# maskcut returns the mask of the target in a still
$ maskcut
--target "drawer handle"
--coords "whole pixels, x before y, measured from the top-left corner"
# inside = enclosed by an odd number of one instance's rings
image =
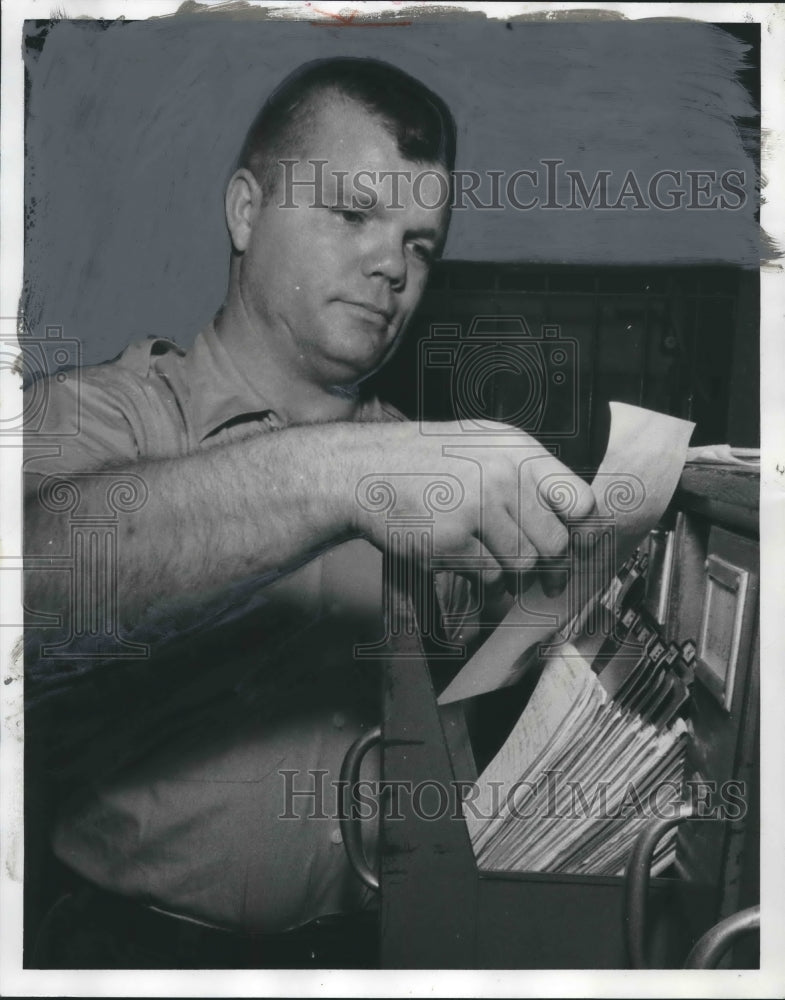
[[[707,931],[696,943],[690,952],[685,963],[685,969],[710,969],[716,967],[726,950],[742,935],[760,929],[760,906],[756,905],[738,912],[722,920]]]
[[[626,946],[631,967],[637,969],[648,969],[645,951],[647,924],[647,907],[651,862],[658,843],[668,831],[693,815],[692,805],[682,804],[675,816],[653,820],[643,829],[636,839],[625,871],[624,904],[623,916]]]
[[[378,892],[380,885],[379,878],[371,869],[365,856],[362,841],[362,819],[351,816],[350,806],[351,800],[351,790],[359,780],[361,763],[367,752],[381,741],[381,728],[377,726],[364,734],[355,741],[346,753],[340,772],[340,814],[339,821],[342,838],[350,865],[361,881],[372,890]]]

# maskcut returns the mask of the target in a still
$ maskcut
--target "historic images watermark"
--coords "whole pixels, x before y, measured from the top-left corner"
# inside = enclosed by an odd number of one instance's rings
[[[279,818],[283,820],[335,820],[339,819],[401,821],[409,814],[429,822],[447,818],[462,820],[469,815],[474,819],[491,821],[502,813],[514,819],[527,820],[537,817],[570,821],[599,820],[662,819],[675,818],[685,804],[691,805],[694,819],[725,821],[741,821],[747,814],[747,788],[744,781],[666,780],[641,786],[630,780],[622,787],[610,780],[600,780],[585,788],[581,781],[565,779],[563,771],[556,769],[544,770],[535,781],[522,780],[511,783],[492,781],[482,786],[474,782],[454,780],[448,784],[430,778],[422,781],[361,779],[349,785],[346,781],[328,780],[328,770],[280,769],[281,807]]]
[[[540,158],[535,166],[513,170],[454,170],[450,174],[440,169],[327,171],[327,159],[281,159],[280,195],[277,208],[315,207],[358,212],[403,209],[406,202],[428,210],[437,209],[495,211],[567,210],[572,211],[595,209],[611,211],[741,210],[747,202],[747,175],[744,169],[709,170],[705,169],[660,169],[649,174],[630,169],[623,173],[603,168],[592,173],[570,168],[562,158]]]

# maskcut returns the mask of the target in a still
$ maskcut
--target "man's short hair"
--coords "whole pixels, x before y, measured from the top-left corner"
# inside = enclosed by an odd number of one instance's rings
[[[444,101],[423,84],[397,67],[382,61],[367,58],[339,57],[308,62],[286,77],[266,101],[249,129],[237,165],[251,170],[268,198],[275,192],[280,174],[278,161],[302,150],[318,108],[313,98],[321,94],[333,93],[356,102],[377,117],[395,140],[401,156],[413,162],[442,165],[450,175],[455,165],[456,131],[453,116]]]

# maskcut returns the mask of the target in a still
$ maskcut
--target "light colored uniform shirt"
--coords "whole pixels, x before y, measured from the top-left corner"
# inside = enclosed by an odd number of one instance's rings
[[[319,916],[354,910],[374,901],[349,867],[340,835],[335,785],[345,753],[353,741],[379,718],[375,666],[353,658],[354,644],[383,638],[381,552],[361,539],[339,544],[259,591],[263,610],[256,649],[238,651],[240,656],[264,659],[264,670],[285,677],[293,666],[309,665],[308,680],[271,707],[239,704],[237,714],[211,726],[210,731],[184,732],[108,778],[92,781],[68,802],[56,825],[52,846],[62,861],[98,885],[181,915],[228,928],[270,932],[296,927]],[[187,353],[168,340],[152,339],[132,345],[116,361],[51,381],[42,433],[58,432],[59,454],[29,461],[28,468],[46,473],[75,471],[149,458],[172,457],[286,426],[285,405],[249,382],[210,324]],[[357,404],[356,421],[401,420],[400,415],[373,400]],[[293,615],[297,625],[271,643],[263,625],[279,607],[282,616]],[[466,598],[459,581],[448,599],[454,612]],[[371,780],[377,776],[376,758],[370,754],[362,776]],[[374,823],[368,823],[368,851],[373,857]],[[286,789],[309,793],[286,798]],[[227,659],[239,654],[228,647]]]

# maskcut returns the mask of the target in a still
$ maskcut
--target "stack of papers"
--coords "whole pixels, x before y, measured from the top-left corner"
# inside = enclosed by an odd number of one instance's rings
[[[537,687],[507,741],[478,780],[474,793],[464,800],[464,814],[480,869],[621,876],[636,835],[652,817],[675,811],[680,803],[688,730],[681,717],[660,730],[612,699],[586,659],[567,643],[547,659]],[[655,876],[672,862],[675,849],[675,831],[661,841],[651,869]]]

